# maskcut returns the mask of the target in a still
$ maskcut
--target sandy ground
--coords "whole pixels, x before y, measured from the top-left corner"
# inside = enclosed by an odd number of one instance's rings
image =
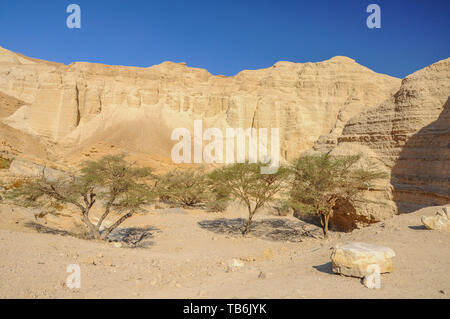
[[[318,227],[300,221],[293,217],[279,217],[265,213],[257,216],[254,234],[248,238],[242,238],[234,227],[240,223],[236,219],[245,217],[245,212],[238,209],[222,214],[210,213],[194,210],[183,213],[176,211],[162,211],[132,217],[124,226],[125,230],[134,227],[144,227],[148,229],[147,237],[139,243],[138,247],[115,247],[113,243],[94,242],[67,236],[38,232],[27,224],[31,220],[5,204],[0,206],[0,298],[7,298],[446,298],[450,298],[450,234],[427,230],[421,227],[420,215],[434,215],[438,207],[430,207],[349,233],[332,233],[329,240],[321,239],[321,232]],[[362,285],[360,279],[336,275],[331,272],[330,256],[334,245],[352,241],[359,241],[391,247],[396,253],[393,273],[382,275],[381,290],[371,290]],[[69,275],[66,271],[69,264],[79,264],[81,269],[81,289],[69,289],[65,283]],[[230,262],[235,258],[243,261],[244,267],[229,267]]]

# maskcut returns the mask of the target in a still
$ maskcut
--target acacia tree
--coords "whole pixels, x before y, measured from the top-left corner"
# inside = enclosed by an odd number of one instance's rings
[[[237,163],[218,168],[209,174],[209,179],[214,186],[216,191],[221,192],[221,194],[228,194],[233,199],[238,200],[245,204],[248,210],[248,217],[243,234],[245,235],[249,233],[253,217],[264,205],[268,204],[285,185],[285,178],[287,175],[287,171],[284,167],[280,167],[274,174],[261,174],[262,163]]]
[[[31,179],[19,186],[8,191],[5,197],[20,206],[44,208],[50,201],[55,201],[61,204],[67,204],[75,206],[81,213],[82,220],[88,228],[93,238],[100,240],[106,240],[111,232],[127,219],[142,209],[144,205],[150,203],[155,196],[154,190],[143,181],[153,176],[149,168],[134,168],[124,160],[125,155],[108,155],[97,161],[84,162],[80,174],[50,179],[43,175],[38,178]],[[89,215],[95,203],[100,203],[103,207],[103,212],[96,224],[92,222]],[[105,218],[117,214],[116,221],[102,231],[100,230]]]
[[[160,198],[185,206],[193,206],[202,202],[206,199],[206,193],[207,189],[206,176],[202,168],[196,169],[190,169],[180,170],[182,169],[175,169],[158,178],[157,187],[157,191]]]
[[[224,212],[227,208],[231,200],[230,192],[223,187],[222,186],[218,186],[216,182],[212,180],[208,180],[208,185],[207,198],[205,204],[207,210],[213,212]]]
[[[369,188],[372,182],[378,179],[386,178],[386,174],[371,168],[357,168],[355,164],[360,160],[361,155],[344,156],[334,157],[328,154],[320,155],[308,155],[302,156],[293,162],[289,168],[292,175],[290,190],[288,194],[288,204],[301,212],[306,213],[312,212],[318,214],[325,238],[328,238],[328,230],[329,220],[333,215],[333,209],[338,199],[345,199],[351,201],[355,200],[362,190]]]

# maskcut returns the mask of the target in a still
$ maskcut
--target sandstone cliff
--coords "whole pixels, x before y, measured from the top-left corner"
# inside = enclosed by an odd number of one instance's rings
[[[0,48],[0,153],[10,157],[28,157],[36,161],[76,164],[87,157],[113,152],[123,151],[156,167],[170,166],[170,150],[176,142],[170,140],[171,131],[178,126],[192,129],[194,119],[202,119],[205,127],[280,128],[281,155],[288,160],[313,147],[315,152],[329,151],[336,155],[363,153],[365,157],[360,165],[371,163],[391,176],[390,180],[371,185],[364,193],[364,200],[356,203],[338,202],[334,224],[347,229],[391,217],[398,212],[407,212],[423,206],[450,203],[450,131],[449,99],[450,89],[450,59],[440,61],[401,80],[374,72],[345,57],[336,57],[320,63],[301,63],[279,62],[269,68],[258,70],[245,70],[234,76],[214,76],[202,69],[188,67],[183,63],[166,62],[146,68],[113,66],[81,62],[65,65],[31,58]]]
[[[215,76],[202,69],[188,67],[182,63],[167,62],[147,68],[112,66],[82,62],[65,65],[28,58],[0,48],[0,91],[26,103],[9,122],[15,128],[59,144],[65,144],[64,149],[74,150],[103,141],[125,150],[168,156],[174,142],[170,141],[170,133],[174,127],[192,127],[193,119],[204,119],[205,125],[222,128],[229,127],[280,128],[282,156],[289,159],[310,148],[319,136],[334,130],[340,131],[347,119],[365,109],[380,103],[398,89],[401,80],[376,73],[346,57],[336,57],[320,63],[301,63],[279,62],[267,69],[243,71],[233,77]]]
[[[391,97],[378,106],[365,110],[350,120],[345,126],[341,136],[331,135],[322,136],[313,148],[318,152],[329,151],[333,154],[347,154],[362,153],[381,169],[389,173],[391,177],[389,181],[376,186],[365,194],[367,202],[356,205],[355,213],[365,219],[374,221],[387,218],[398,212],[409,212],[425,206],[446,204],[450,202],[450,82],[450,59],[446,59],[425,68],[403,79],[400,89]]]

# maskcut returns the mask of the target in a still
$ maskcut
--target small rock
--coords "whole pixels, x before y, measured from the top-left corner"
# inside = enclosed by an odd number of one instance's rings
[[[232,267],[236,267],[239,268],[244,266],[244,263],[241,261],[237,259],[232,259],[229,264],[231,268]]]
[[[82,263],[93,265],[96,265],[96,262],[94,257],[87,257],[82,259]]]
[[[348,276],[363,278],[368,274],[367,267],[374,264],[380,266],[380,273],[392,272],[393,268],[392,257],[395,257],[395,252],[391,249],[387,247],[379,246],[364,243],[355,242],[342,246],[337,246],[331,256],[333,272]]]
[[[113,243],[114,247],[118,248],[122,248],[122,243],[118,242],[115,242]]]
[[[258,276],[259,279],[266,279],[267,278],[267,274],[261,271]]]

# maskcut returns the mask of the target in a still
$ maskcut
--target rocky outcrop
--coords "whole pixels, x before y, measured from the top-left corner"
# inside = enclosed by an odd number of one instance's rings
[[[321,134],[341,130],[347,119],[365,109],[381,102],[398,88],[401,80],[374,72],[345,57],[336,57],[320,63],[302,63],[280,62],[266,69],[243,71],[233,77],[215,76],[202,69],[188,67],[183,63],[166,62],[147,68],[112,66],[89,63],[75,63],[68,65],[46,63],[19,55],[0,48],[0,91],[23,101],[30,107],[22,110],[23,119],[24,130],[58,143],[78,145],[88,142],[93,143],[108,131],[121,131],[120,137],[110,138],[111,144],[119,144],[137,151],[150,152],[144,144],[153,143],[171,149],[170,133],[173,128],[180,126],[190,128],[194,119],[203,119],[206,125],[222,128],[229,127],[280,128],[282,157],[292,158],[311,147]],[[140,135],[142,140],[136,143]]]
[[[338,140],[339,146],[344,148],[346,144],[356,144],[366,146],[374,152],[374,156],[384,164],[391,172],[392,196],[400,212],[407,212],[428,205],[441,205],[450,202],[450,182],[448,175],[450,168],[450,116],[449,112],[450,80],[450,58],[434,64],[411,75],[403,80],[400,90],[389,99],[377,107],[365,111],[348,122]]]
[[[330,152],[335,155],[345,155],[359,153],[365,154],[365,160],[373,162],[378,168],[390,174],[390,181],[381,182],[365,194],[366,201],[352,205],[356,216],[362,216],[373,221],[379,221],[390,217],[395,213],[409,212],[425,206],[450,204],[450,181],[448,172],[450,172],[450,59],[446,59],[423,69],[403,79],[400,89],[391,97],[379,105],[365,110],[348,121],[340,135],[332,134],[321,136],[314,147],[315,152]],[[342,209],[343,214],[349,209]]]

